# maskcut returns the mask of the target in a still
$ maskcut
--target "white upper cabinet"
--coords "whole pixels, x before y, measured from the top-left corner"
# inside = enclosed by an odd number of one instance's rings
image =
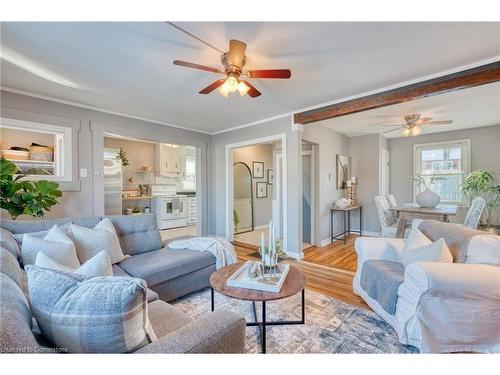
[[[156,152],[157,170],[161,175],[166,176],[172,177],[183,176],[185,175],[185,147],[173,144],[156,144]]]

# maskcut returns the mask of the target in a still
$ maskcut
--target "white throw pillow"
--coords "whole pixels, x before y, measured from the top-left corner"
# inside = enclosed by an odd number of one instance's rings
[[[421,247],[416,248],[404,249],[401,257],[402,263],[405,267],[409,264],[416,262],[432,262],[453,263],[453,259],[452,255],[443,238],[441,238],[436,241]]]
[[[498,266],[500,265],[500,236],[494,235],[479,235],[472,237],[468,246],[465,259],[465,263],[482,264],[489,264],[493,265]]]
[[[50,230],[44,230],[46,231],[31,232],[25,233],[13,234],[13,236],[16,241],[19,245],[20,248],[22,245],[23,238],[25,234],[28,234],[34,237],[40,238],[44,238]],[[68,222],[61,225],[56,225],[67,235],[68,235],[71,224],[71,222]]]
[[[414,249],[419,248],[432,243],[432,241],[427,237],[418,229],[416,227],[412,227],[409,234],[407,239],[405,241],[405,250]]]
[[[86,262],[77,269],[70,268],[63,265],[50,258],[50,257],[41,252],[38,253],[36,260],[35,265],[39,267],[50,269],[62,272],[79,274],[87,277],[108,276],[113,276],[112,266],[109,257],[105,251],[102,251]]]
[[[67,267],[74,268],[78,268],[80,265],[77,255],[74,242],[56,225],[54,225],[43,238],[38,238],[27,233],[23,237],[21,252],[21,256],[24,266],[34,264],[38,253],[42,252],[50,258]]]
[[[92,229],[72,224],[70,229],[70,233],[76,246],[77,255],[81,263],[84,263],[102,251],[106,251],[112,264],[122,261],[125,257],[121,248],[118,237],[112,222],[109,219],[105,218]]]

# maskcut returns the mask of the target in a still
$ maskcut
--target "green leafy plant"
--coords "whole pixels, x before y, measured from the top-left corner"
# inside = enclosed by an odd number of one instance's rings
[[[240,222],[239,216],[237,211],[235,208],[233,211],[233,220],[236,233],[238,230],[238,226]]]
[[[484,170],[478,170],[471,172],[460,186],[461,193],[469,200],[469,204],[477,196],[484,198],[486,202],[486,210],[485,214],[486,218],[486,225],[491,228],[492,222],[493,214],[496,209],[500,207],[500,183],[497,181],[495,172]]]
[[[23,214],[35,217],[43,217],[46,212],[50,211],[50,208],[58,203],[57,198],[61,197],[63,193],[58,189],[59,184],[50,181],[42,180],[34,182],[26,181],[21,181],[25,176],[21,174],[19,170],[15,164],[1,157],[0,162],[0,207],[8,211],[14,221],[18,216]]]
[[[127,166],[129,165],[129,161],[126,153],[121,147],[120,150],[117,155],[118,157],[121,161],[123,167]]]

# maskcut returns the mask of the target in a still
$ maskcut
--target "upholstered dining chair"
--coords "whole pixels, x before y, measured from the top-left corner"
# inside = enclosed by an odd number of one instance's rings
[[[469,209],[467,213],[465,218],[464,225],[470,228],[475,229],[477,228],[480,219],[486,204],[486,201],[482,197],[476,196],[472,201]]]
[[[381,237],[392,238],[396,237],[397,227],[397,218],[390,209],[391,207],[388,200],[386,196],[382,195],[374,197],[375,204],[377,208],[381,229]]]

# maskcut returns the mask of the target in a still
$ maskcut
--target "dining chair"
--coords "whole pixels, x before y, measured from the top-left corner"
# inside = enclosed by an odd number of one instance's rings
[[[377,208],[381,229],[381,236],[384,237],[394,238],[396,236],[397,228],[397,219],[396,221],[393,214],[390,210],[390,205],[385,195],[374,196],[374,201]]]
[[[385,196],[389,204],[390,208],[393,208],[398,206],[397,203],[395,196],[392,194],[386,194]],[[391,211],[392,214],[395,222],[399,221],[398,220],[398,216],[396,212]]]
[[[469,209],[467,213],[465,218],[464,225],[473,229],[476,229],[479,223],[482,214],[486,204],[486,202],[484,198],[476,196],[472,201]]]

